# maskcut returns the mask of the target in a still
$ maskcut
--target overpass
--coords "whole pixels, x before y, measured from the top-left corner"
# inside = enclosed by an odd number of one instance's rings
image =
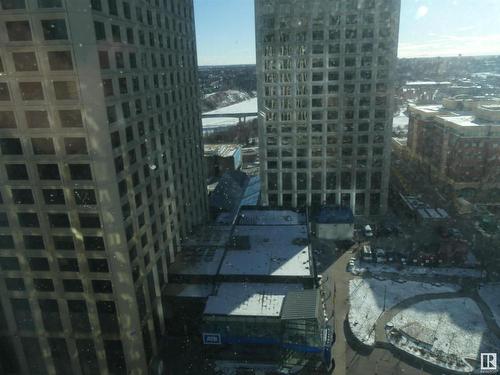
[[[206,113],[202,114],[202,118],[238,118],[239,122],[246,122],[246,118],[249,117],[257,117],[259,113],[255,112],[240,112],[236,113]]]

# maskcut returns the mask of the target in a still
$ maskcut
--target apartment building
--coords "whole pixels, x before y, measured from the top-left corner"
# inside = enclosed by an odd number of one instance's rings
[[[0,0],[0,374],[146,374],[148,365],[158,351],[160,339],[165,327],[162,290],[167,280],[167,266],[173,261],[181,239],[205,220],[207,211],[198,97],[196,52],[192,0]]]
[[[408,106],[409,117],[408,148],[411,155],[427,166],[427,170],[431,176],[436,176],[438,180],[456,191],[460,191],[466,195],[472,197],[480,190],[491,190],[500,188],[500,99],[489,99],[482,97],[459,96],[445,99],[442,105]]]
[[[315,206],[325,203],[352,207],[356,215],[380,215],[386,210],[387,202],[392,118],[393,86],[397,54],[400,0],[280,0],[255,0],[260,151],[263,203],[271,205],[298,207],[303,206]]]

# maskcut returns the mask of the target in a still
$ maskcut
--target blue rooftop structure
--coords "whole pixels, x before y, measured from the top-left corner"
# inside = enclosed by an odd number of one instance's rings
[[[327,206],[323,206],[315,216],[316,223],[323,224],[350,224],[354,223],[354,216],[352,211],[349,207]]]

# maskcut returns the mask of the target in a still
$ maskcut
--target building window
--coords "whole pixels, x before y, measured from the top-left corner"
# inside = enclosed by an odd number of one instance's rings
[[[84,213],[86,214],[79,214],[80,226],[83,228],[100,228],[101,226],[100,219],[98,214]]]
[[[42,180],[60,180],[60,177],[59,168],[57,164],[38,164],[37,166],[39,177]]]
[[[12,197],[14,203],[17,204],[34,204],[34,198],[31,189],[11,189]]]
[[[59,19],[54,20],[42,20],[41,23],[45,40],[61,40],[68,39],[68,37],[65,20]]]
[[[62,8],[62,0],[38,0],[38,7],[41,8]]]
[[[95,192],[93,189],[76,189],[72,192],[74,193],[75,203],[78,205],[84,205],[82,206],[91,205],[96,205],[97,203]]]
[[[60,121],[63,128],[78,128],[83,127],[83,121],[80,110],[62,110],[58,111]]]
[[[101,273],[109,273],[109,268],[108,263],[106,259],[88,259],[88,264],[89,270],[90,272]]]
[[[105,27],[104,23],[95,21],[94,24],[96,39],[97,40],[106,40],[106,34]]]
[[[74,137],[76,138],[64,138],[64,142],[66,153],[69,155],[85,155],[89,152],[87,150],[87,146],[85,138],[78,138]]]
[[[1,0],[0,3],[2,7],[3,11],[4,10],[25,9],[25,0]]]
[[[20,90],[22,99],[27,101],[34,100],[43,100],[44,98],[43,90],[41,82],[20,82],[19,85]]]
[[[92,175],[90,167],[90,165],[86,164],[71,164],[69,165],[70,175],[72,180],[90,180],[92,179]]]
[[[76,82],[70,81],[55,81],[53,83],[55,92],[55,96],[57,100],[78,100],[78,92]]]
[[[90,323],[88,317],[88,311],[86,303],[84,300],[67,300],[69,314],[72,325],[73,330],[76,332],[87,333],[91,333],[91,328]],[[82,359],[80,356],[80,360]],[[88,341],[92,342],[91,340]]]
[[[22,147],[20,140],[21,139],[15,138],[0,138],[0,152],[4,155],[21,155],[23,154]]]
[[[64,213],[49,213],[48,216],[49,223],[51,228],[68,228],[70,227],[70,223],[68,215]]]
[[[0,249],[13,249],[15,248],[14,244],[13,237],[9,235],[0,235]]]
[[[32,138],[31,141],[34,155],[51,155],[55,154],[55,150],[52,138]]]
[[[67,70],[73,70],[73,65],[71,53],[70,51],[48,51],[48,57],[50,69],[54,71]]]
[[[20,226],[24,228],[36,228],[40,226],[39,224],[38,215],[35,213],[19,213],[17,214],[18,218],[18,221]]]
[[[0,101],[9,101],[11,100],[8,85],[6,82],[0,82]]]
[[[105,249],[104,241],[102,237],[94,236],[84,236],[84,247],[86,251],[104,251]]]
[[[103,79],[102,82],[104,92],[104,96],[106,97],[113,96],[114,92],[113,88],[113,84],[112,79]]]
[[[6,129],[15,128],[17,127],[16,120],[14,114],[14,112],[10,111],[0,111],[0,129]]]
[[[79,272],[79,269],[78,262],[76,258],[59,258],[58,261],[58,265],[61,272]]]
[[[14,64],[16,71],[38,71],[38,68],[36,56],[34,52],[16,52],[12,53]]]
[[[28,180],[29,178],[26,166],[23,164],[7,164],[6,167],[5,165],[6,169],[7,176],[9,180]]]
[[[73,240],[72,236],[53,236],[53,240],[55,249],[57,250],[70,251],[75,249]]]
[[[65,204],[65,200],[64,193],[62,189],[43,189],[42,191],[45,203],[45,204],[50,205],[63,205]]]
[[[36,110],[38,111],[26,111],[25,114],[28,129],[29,128],[49,128],[50,125],[49,122],[48,116],[46,111],[42,111]]]
[[[32,271],[49,271],[50,268],[49,265],[47,258],[41,257],[30,257],[32,258],[28,258],[28,263]]]
[[[10,41],[31,41],[32,39],[30,26],[29,21],[11,21],[6,23],[7,33]]]

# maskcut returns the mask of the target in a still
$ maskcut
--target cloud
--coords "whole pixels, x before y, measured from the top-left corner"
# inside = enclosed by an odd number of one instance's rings
[[[417,20],[424,17],[428,14],[429,10],[430,9],[426,6],[423,5],[418,8],[415,18],[417,19]]]
[[[424,42],[417,42],[407,43],[403,42],[399,44],[398,57],[414,57],[457,56],[460,54],[465,56],[486,55],[500,55],[500,34],[490,34],[481,36],[459,35],[450,35],[437,38],[429,38]]]

